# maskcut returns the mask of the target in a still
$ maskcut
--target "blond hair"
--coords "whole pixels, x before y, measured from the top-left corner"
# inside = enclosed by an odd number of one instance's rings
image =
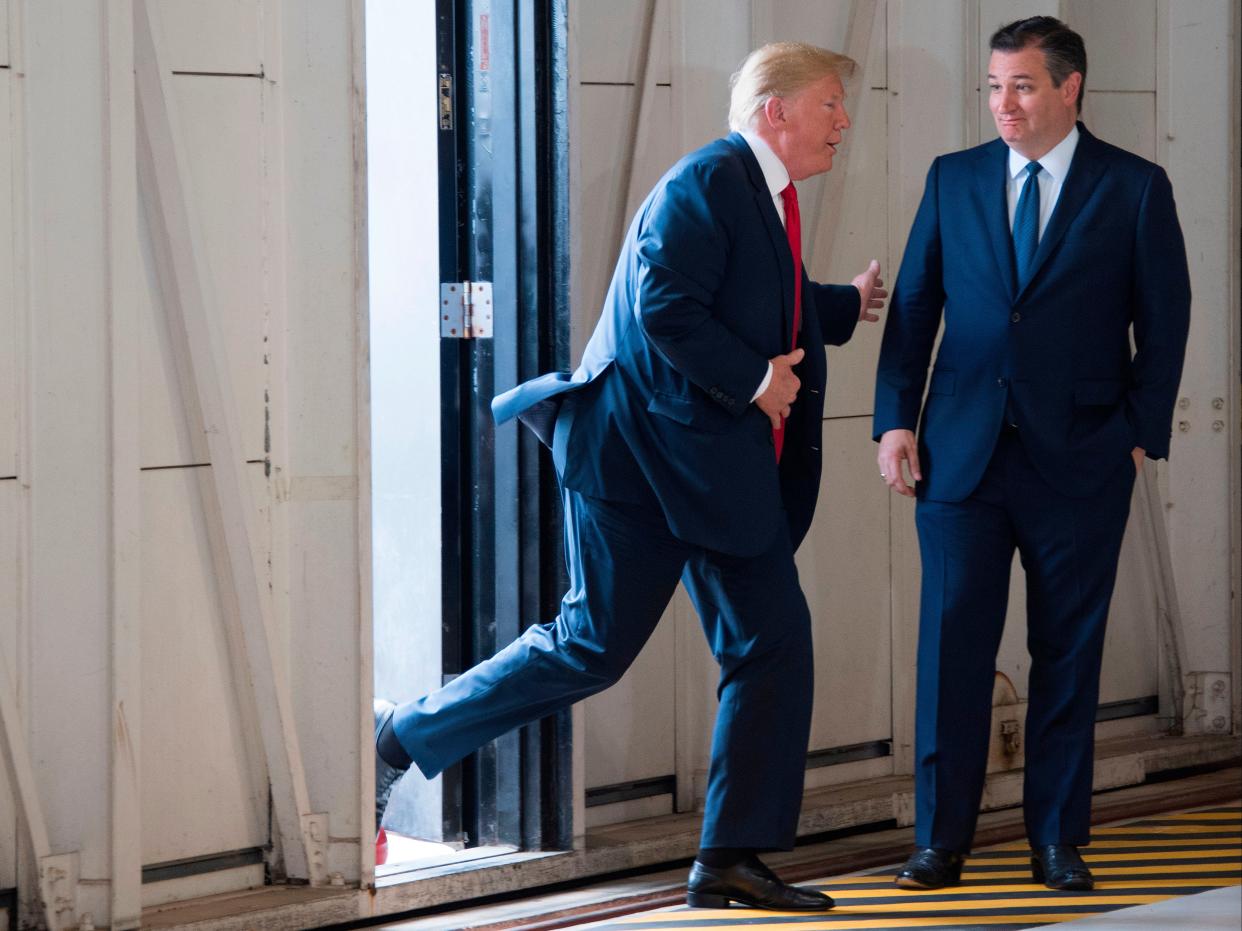
[[[853,74],[857,64],[847,56],[802,42],[778,42],[767,44],[751,52],[730,80],[731,98],[729,117],[729,128],[736,131],[751,127],[757,114],[770,98],[792,96],[806,87],[830,75],[844,81]]]

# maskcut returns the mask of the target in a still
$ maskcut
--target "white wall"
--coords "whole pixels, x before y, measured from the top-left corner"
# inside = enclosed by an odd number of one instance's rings
[[[0,116],[0,663],[0,707],[11,726],[0,731],[0,889],[20,884],[25,922],[37,923],[37,870],[63,865],[65,909],[50,916],[58,928],[89,914],[96,926],[137,927],[143,906],[263,883],[263,864],[143,885],[141,867],[247,848],[267,849],[272,869],[324,882],[333,871],[355,882],[370,871],[369,754],[360,753],[370,732],[369,491],[360,3],[274,3],[269,0],[157,0],[157,70],[146,66],[143,0],[3,0],[0,4],[0,66]],[[34,789],[19,800],[12,774]]]

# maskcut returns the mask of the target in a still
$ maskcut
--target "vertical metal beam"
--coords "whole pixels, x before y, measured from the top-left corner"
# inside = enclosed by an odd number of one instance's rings
[[[360,855],[359,874],[362,889],[374,885],[375,847],[370,841],[370,826],[374,810],[374,744],[373,735],[374,661],[372,527],[371,370],[370,365],[368,208],[366,92],[365,0],[351,0],[350,58],[353,101],[353,121],[354,179],[355,305],[361,318],[357,331],[355,351],[356,443],[358,490],[357,499],[358,625],[360,668],[358,706],[360,778],[362,790],[359,794]]]
[[[478,254],[479,261],[489,263],[496,297],[495,336],[489,345],[479,345],[476,360],[480,388],[474,402],[478,437],[491,433],[490,441],[475,445],[475,476],[479,488],[474,541],[476,662],[485,658],[518,637],[524,625],[520,612],[519,520],[521,491],[518,470],[518,424],[493,425],[490,413],[490,396],[517,384],[522,317],[528,307],[523,290],[526,269],[521,253],[524,244],[522,204],[525,182],[520,142],[527,125],[527,114],[523,111],[519,78],[522,60],[527,55],[520,38],[520,14],[527,0],[491,3],[490,16],[490,145],[486,162],[478,145],[473,159],[485,172],[490,195],[488,214],[475,218],[490,225],[491,254]],[[479,753],[477,841],[481,843],[516,843],[519,839],[521,732],[503,735]],[[482,144],[482,120],[475,120],[476,139]]]
[[[1233,3],[1232,13],[1228,93],[1231,99],[1226,111],[1232,115],[1228,202],[1231,206],[1230,234],[1233,241],[1230,247],[1228,340],[1230,358],[1227,406],[1227,424],[1231,465],[1229,471],[1230,493],[1230,561],[1231,568],[1230,659],[1233,735],[1242,734],[1242,320],[1239,315],[1242,304],[1242,167],[1242,93],[1238,88],[1242,77],[1242,4]]]
[[[26,115],[31,106],[27,46],[27,3],[8,4],[12,74],[20,79],[11,82],[11,114],[14,145],[12,190],[3,194],[11,195],[14,241],[14,304],[22,310],[17,314],[18,382],[21,391],[17,472],[20,490],[17,647],[18,667],[10,667],[8,657],[0,655],[0,757],[7,766],[17,808],[17,874],[19,890],[19,926],[41,926],[55,931],[77,925],[78,852],[51,854],[50,837],[21,711],[35,707],[30,698],[34,675],[19,678],[22,672],[35,669],[33,614],[37,596],[36,571],[35,497],[32,491],[35,458],[40,434],[35,431],[35,376],[37,368],[36,335],[38,327],[32,311],[31,225],[41,234],[40,221],[30,211],[31,174],[29,156],[34,144],[27,132]]]
[[[141,927],[141,807],[140,803],[141,567],[140,417],[137,314],[139,282],[134,64],[134,13],[132,0],[109,0],[106,7],[104,57],[105,137],[106,259],[109,348],[108,372],[110,433],[110,608],[112,632],[111,795],[111,878],[110,925],[115,931]]]
[[[1185,633],[1178,600],[1167,532],[1164,502],[1160,491],[1156,464],[1152,463],[1139,474],[1134,495],[1134,509],[1141,540],[1152,569],[1152,584],[1160,647],[1167,669],[1170,692],[1168,696],[1169,733],[1175,735],[1183,734],[1185,683],[1182,658],[1185,654]]]
[[[469,590],[465,541],[468,534],[469,518],[466,503],[467,476],[465,448],[461,434],[463,411],[461,383],[469,348],[456,340],[442,340],[440,346],[441,553],[441,660],[443,673],[459,673],[470,665],[464,651],[462,628],[467,622]],[[465,280],[466,231],[469,199],[464,195],[465,179],[458,170],[466,161],[467,114],[464,40],[459,34],[466,18],[457,0],[436,0],[436,63],[439,98],[438,167],[439,272],[441,281]],[[463,834],[462,815],[463,766],[452,766],[441,776],[441,837],[454,840]]]
[[[158,7],[149,0],[137,0],[135,7],[135,68],[137,103],[139,184],[149,224],[161,300],[167,311],[179,372],[188,404],[195,404],[206,434],[211,469],[205,492],[207,525],[224,616],[240,628],[248,668],[237,673],[249,682],[268,768],[277,833],[286,876],[325,882],[326,816],[311,815],[286,666],[278,657],[279,644],[261,592],[249,522],[253,511],[238,435],[235,400],[227,376],[228,364],[216,307],[209,297],[210,281],[204,264],[202,242],[187,189],[189,175],[168,67],[162,63]]]
[[[16,382],[20,387],[17,461],[16,468],[20,487],[18,541],[22,564],[18,569],[17,668],[10,666],[10,657],[0,654],[0,765],[6,765],[17,811],[15,847],[18,858],[19,921],[42,921],[50,928],[55,928],[55,914],[46,904],[51,898],[43,894],[42,876],[50,851],[50,842],[21,713],[24,695],[19,697],[19,669],[29,667],[29,619],[33,600],[30,551],[32,546],[31,459],[32,362],[29,271],[28,195],[25,81],[11,81],[11,113],[13,140],[13,191],[0,193],[12,196],[14,255],[14,305],[19,308],[15,337],[18,348]],[[11,67],[14,74],[26,73],[24,5],[10,4]]]

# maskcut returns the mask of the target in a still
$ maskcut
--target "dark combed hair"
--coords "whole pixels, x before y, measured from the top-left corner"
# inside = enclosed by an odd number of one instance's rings
[[[1043,51],[1046,65],[1055,87],[1059,87],[1074,71],[1083,75],[1077,98],[1077,109],[1081,113],[1087,67],[1087,60],[1084,42],[1081,36],[1060,20],[1049,16],[1036,16],[1013,22],[1001,27],[991,36],[990,47],[992,51],[1012,52],[1034,47]]]

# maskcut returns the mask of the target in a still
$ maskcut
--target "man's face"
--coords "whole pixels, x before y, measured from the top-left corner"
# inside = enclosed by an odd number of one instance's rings
[[[831,169],[837,146],[842,142],[844,130],[852,125],[844,104],[845,92],[840,78],[830,75],[809,85],[790,97],[770,101],[766,112],[776,135],[774,149],[784,164],[792,180],[801,180]]]
[[[1027,158],[1034,160],[1040,158],[1061,141],[1074,125],[1076,114],[1076,100],[1082,77],[1077,71],[1073,73],[1056,88],[1046,65],[1043,51],[1033,46],[1017,51],[993,51],[989,62],[988,79],[990,90],[989,104],[1000,136],[1011,147]]]

